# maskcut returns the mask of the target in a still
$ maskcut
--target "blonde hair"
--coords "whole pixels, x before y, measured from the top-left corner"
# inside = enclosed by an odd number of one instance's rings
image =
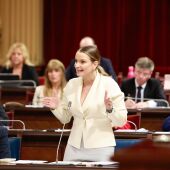
[[[13,44],[12,44],[7,53],[6,58],[5,66],[8,68],[12,67],[12,64],[10,58],[11,60],[11,56],[14,50],[16,49],[20,49],[24,58],[24,63],[28,65],[34,65],[30,62],[30,58],[28,50],[26,46],[25,45],[25,44],[18,42]]]
[[[44,92],[44,96],[52,96],[52,85],[48,77],[48,72],[49,72],[53,70],[60,70],[62,74],[61,79],[60,85],[62,94],[63,94],[63,90],[66,84],[65,72],[65,68],[63,63],[60,61],[56,59],[51,59],[48,63],[46,68],[45,71],[45,85]],[[62,98],[62,95],[61,96]]]
[[[102,66],[98,65],[100,64],[101,56],[97,47],[98,46],[86,46],[81,48],[77,51],[83,53],[84,53],[89,56],[90,60],[93,62],[98,61],[99,64],[98,64],[97,68],[98,72],[105,76],[109,76],[105,71]]]

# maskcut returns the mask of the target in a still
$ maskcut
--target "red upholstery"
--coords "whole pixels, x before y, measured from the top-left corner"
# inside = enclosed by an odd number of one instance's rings
[[[140,128],[141,118],[141,116],[136,114],[137,115],[128,115],[128,120],[136,124],[138,130]],[[131,128],[131,129],[135,129],[134,125],[132,124],[130,124]]]
[[[38,77],[39,83],[39,85],[44,85],[45,80],[44,76],[40,76]]]
[[[137,127],[138,130],[140,128],[141,116],[139,115],[128,115],[128,119],[127,117],[128,121],[129,121],[133,122]],[[132,123],[128,122],[124,125],[125,126],[114,128],[117,129],[135,129],[135,127]]]

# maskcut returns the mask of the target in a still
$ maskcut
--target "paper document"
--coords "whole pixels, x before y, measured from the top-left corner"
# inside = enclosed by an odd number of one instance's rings
[[[44,160],[18,160],[16,161],[15,162],[15,163],[20,164],[40,164],[48,162]]]
[[[163,135],[170,135],[170,132],[156,131],[158,132],[154,132],[154,134]]]
[[[25,107],[30,108],[43,108],[45,106],[35,105],[25,105]]]
[[[136,130],[134,129],[120,129],[114,131],[116,132],[148,132],[148,130],[143,128],[141,128]]]
[[[2,158],[4,159],[0,159],[0,163],[10,163],[16,161],[16,159],[14,158]]]
[[[86,162],[72,161],[59,161],[57,162],[50,162],[49,164],[64,165],[72,165],[79,166],[77,165],[82,166],[88,166],[86,167],[93,166],[102,166],[113,165],[117,165],[120,163],[112,161],[100,162]]]

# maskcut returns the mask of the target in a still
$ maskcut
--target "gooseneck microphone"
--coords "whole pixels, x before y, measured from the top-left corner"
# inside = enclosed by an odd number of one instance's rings
[[[63,124],[63,125],[60,136],[59,141],[57,146],[56,155],[56,162],[58,162],[58,155],[61,142],[61,141],[63,134],[65,126],[65,124]],[[71,107],[72,102],[70,101],[69,100],[67,107],[67,112],[69,112]]]
[[[144,101],[148,101],[152,100],[156,102],[160,102],[165,103],[168,108],[169,106],[170,108],[169,103],[167,100],[163,99],[159,99],[147,98],[139,98],[133,97],[127,96],[129,97],[125,97],[125,99],[139,100],[141,100],[143,102]]]
[[[25,130],[26,128],[25,127],[25,123],[23,121],[19,120],[0,120],[0,122],[3,122],[1,123],[6,122],[17,122],[22,124],[23,128],[21,129]],[[7,125],[7,127],[8,127],[8,126]]]

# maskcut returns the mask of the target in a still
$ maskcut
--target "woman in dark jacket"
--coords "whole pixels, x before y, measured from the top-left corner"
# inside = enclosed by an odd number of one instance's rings
[[[29,60],[29,55],[28,51],[26,47],[23,43],[14,43],[10,48],[7,54],[6,58],[7,60],[4,66],[1,71],[1,73],[11,73],[19,76],[20,80],[33,80],[36,84],[36,85],[40,84],[38,82],[38,75],[34,67],[30,61]]]

